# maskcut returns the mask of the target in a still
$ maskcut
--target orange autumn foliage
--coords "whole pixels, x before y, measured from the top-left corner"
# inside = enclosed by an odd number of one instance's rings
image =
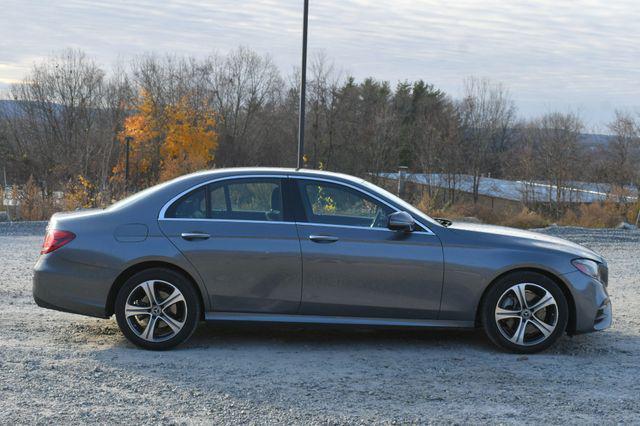
[[[165,180],[193,171],[205,168],[214,158],[214,152],[217,146],[217,135],[215,131],[216,123],[216,116],[214,112],[205,108],[197,109],[190,107],[186,98],[182,98],[177,104],[166,109],[167,125],[166,137],[160,151],[162,158],[162,167],[160,179]]]
[[[136,113],[126,118],[123,129],[117,136],[123,148],[126,144],[126,137],[130,136],[129,164],[130,190],[140,189],[171,178],[207,167],[213,161],[218,142],[216,127],[216,113],[207,106],[193,106],[188,96],[183,97],[175,105],[159,106],[148,92],[142,91],[136,104]],[[125,149],[122,149],[122,156],[113,171],[116,180],[124,183],[125,169]]]

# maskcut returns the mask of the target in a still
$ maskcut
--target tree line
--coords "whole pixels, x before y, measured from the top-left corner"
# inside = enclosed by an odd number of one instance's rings
[[[23,81],[12,86],[5,95],[11,106],[0,109],[0,165],[18,193],[38,193],[43,201],[52,200],[55,191],[63,191],[67,208],[101,206],[124,195],[178,175],[205,168],[243,166],[294,166],[296,161],[299,84],[299,73],[284,75],[268,57],[242,47],[224,55],[214,54],[204,58],[144,55],[105,70],[80,50],[68,50],[35,64]],[[378,173],[396,171],[399,166],[407,166],[411,172],[443,174],[450,183],[444,202],[455,202],[456,182],[463,173],[473,178],[473,199],[477,202],[479,184],[484,176],[548,183],[562,187],[574,181],[598,182],[621,188],[640,183],[640,120],[632,113],[619,111],[609,125],[610,143],[592,147],[580,142],[586,127],[577,113],[552,112],[530,119],[521,118],[508,90],[502,84],[485,79],[467,78],[461,98],[457,99],[425,81],[391,83],[370,78],[361,81],[342,75],[324,55],[318,55],[310,61],[307,101],[305,166],[347,173],[376,181]],[[561,214],[563,192],[557,191],[557,200],[549,200]]]

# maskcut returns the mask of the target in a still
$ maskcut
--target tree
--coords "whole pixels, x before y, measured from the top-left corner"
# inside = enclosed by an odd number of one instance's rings
[[[166,180],[190,172],[203,169],[209,165],[214,159],[214,152],[218,144],[218,137],[215,130],[217,122],[215,112],[206,107],[199,109],[190,105],[187,98],[183,98],[174,106],[169,106],[166,111],[167,119],[166,137],[161,148],[162,165],[161,180]]]
[[[269,121],[260,119],[263,113],[271,111],[275,105],[281,102],[283,83],[279,70],[268,56],[261,56],[243,46],[224,56],[214,55],[207,60],[207,67],[209,68],[208,83],[212,93],[211,106],[219,115],[219,146],[216,163],[220,167],[254,164],[263,156],[262,146],[263,132],[268,130]]]
[[[555,186],[555,191],[549,188],[549,203],[554,206],[557,218],[563,210],[563,204],[567,199],[568,194],[566,190],[567,185],[571,180],[576,180],[580,162],[579,138],[584,125],[576,114],[555,112],[547,114],[531,123],[530,128],[535,134],[535,155],[538,160],[538,168],[543,179]]]
[[[126,145],[126,138],[131,136],[129,156],[130,184],[132,188],[142,188],[187,173],[207,167],[213,160],[218,138],[216,130],[216,113],[205,105],[194,104],[193,99],[185,96],[173,104],[162,107],[157,104],[148,92],[142,91],[137,103],[136,112],[125,119],[124,127],[119,136],[122,146]],[[114,175],[122,182],[126,165],[125,150],[114,170]]]
[[[607,165],[607,169],[610,174],[610,182],[622,187],[629,184],[635,183],[639,183],[640,175],[640,124],[628,113],[616,111],[614,121],[609,124],[609,129],[613,133],[614,137],[609,146],[609,160]]]
[[[464,96],[459,105],[459,111],[461,122],[461,137],[466,156],[466,172],[472,176],[473,182],[473,196],[474,202],[478,201],[478,191],[482,175],[499,169],[500,157],[505,153],[509,132],[514,123],[516,108],[507,90],[500,84],[494,83],[486,79],[469,78],[465,81]]]
[[[125,180],[126,159],[127,155],[126,148],[127,138],[131,138],[129,145],[128,159],[129,163],[129,189],[136,189],[148,187],[158,182],[160,178],[161,155],[160,151],[166,131],[166,126],[163,108],[156,103],[149,92],[143,90],[136,101],[134,113],[126,117],[123,128],[120,132],[118,138],[122,146],[120,158],[113,170],[113,179],[121,183]]]

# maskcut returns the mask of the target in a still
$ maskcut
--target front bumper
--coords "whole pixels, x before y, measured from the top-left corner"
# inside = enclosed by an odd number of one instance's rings
[[[600,282],[578,271],[563,274],[563,277],[568,284],[574,303],[575,312],[574,323],[570,325],[569,332],[575,334],[585,333],[603,330],[611,326],[612,320],[612,307],[607,288]]]

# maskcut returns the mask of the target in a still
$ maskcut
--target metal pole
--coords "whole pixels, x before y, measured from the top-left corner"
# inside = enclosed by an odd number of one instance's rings
[[[126,145],[125,168],[125,192],[128,192],[129,186],[129,159],[130,143],[133,138],[131,136],[127,136],[125,137]]]
[[[404,196],[406,175],[408,168],[407,166],[399,166],[398,177],[398,196],[402,198]]]
[[[308,0],[304,0],[303,32],[302,57],[301,82],[300,91],[299,123],[297,168],[299,169],[304,166],[304,141],[305,119],[306,91],[306,79],[307,57],[307,39],[308,17]]]

